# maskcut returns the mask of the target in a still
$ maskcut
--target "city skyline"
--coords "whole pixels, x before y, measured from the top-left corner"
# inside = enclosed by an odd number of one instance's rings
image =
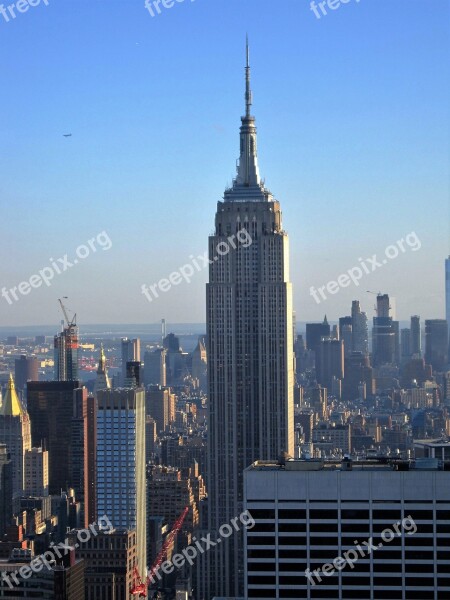
[[[160,600],[351,600],[448,600],[450,593],[450,168],[448,49],[450,45],[450,0],[285,0],[138,0],[101,2],[64,0],[0,0],[0,48],[4,54],[0,183],[2,261],[0,265],[0,596],[70,600],[152,598]]]
[[[68,4],[42,6],[2,26],[2,43],[11,51],[19,45],[23,49],[3,69],[11,94],[4,101],[9,120],[0,147],[5,150],[2,183],[5,246],[11,257],[0,266],[0,282],[8,291],[55,262],[62,272],[50,281],[10,302],[0,297],[0,326],[59,323],[57,298],[67,295],[81,323],[154,323],[164,316],[171,322],[203,322],[207,269],[192,267],[192,258],[204,256],[210,211],[233,176],[230,164],[236,157],[232,124],[240,113],[241,80],[238,75],[246,29],[252,46],[256,111],[260,117],[261,173],[283,199],[285,225],[296,241],[291,247],[294,306],[299,321],[319,321],[325,312],[336,321],[357,298],[370,318],[374,301],[364,290],[378,290],[397,298],[398,317],[405,321],[415,313],[424,319],[445,317],[443,262],[450,252],[444,222],[448,228],[447,142],[445,136],[447,84],[441,73],[444,68],[445,28],[442,17],[447,8],[438,3],[359,3],[317,20],[305,4],[280,5],[274,16],[271,4],[258,2],[258,23],[272,26],[269,46],[251,18],[256,3],[220,2],[224,23],[241,13],[243,24],[224,35],[222,24],[214,21],[215,9],[202,2],[182,4],[146,22],[138,5],[125,14],[112,4],[108,10],[81,5],[76,15]],[[420,241],[420,251],[406,249],[360,280],[317,304],[309,292],[366,263],[375,253],[379,256],[413,232]],[[160,282],[189,262],[194,276],[148,302],[140,287]],[[50,36],[70,21],[64,41],[37,39],[43,27]],[[63,268],[81,245],[85,247],[75,266]],[[98,18],[107,26],[99,37],[92,34]],[[121,44],[116,44],[115,25],[123,25]],[[383,46],[372,23],[383,24]],[[31,85],[36,103],[24,106]],[[191,44],[192,32],[199,30],[205,35]],[[359,226],[345,235],[357,213]],[[77,227],[63,223],[77,215]],[[418,36],[427,41],[419,48],[415,42]],[[178,36],[169,43],[168,31]],[[103,72],[95,83],[92,75]],[[86,47],[78,50],[80,38]]]

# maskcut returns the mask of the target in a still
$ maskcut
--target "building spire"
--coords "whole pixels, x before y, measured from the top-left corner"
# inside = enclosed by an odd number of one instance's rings
[[[250,70],[249,49],[248,36],[246,42],[246,65],[245,69],[246,79],[245,102],[246,114],[241,118],[242,124],[240,130],[240,155],[237,175],[234,187],[238,186],[241,188],[251,188],[260,187],[260,179],[257,155],[257,139],[255,123],[255,118],[251,116],[252,96],[250,81]]]
[[[103,344],[101,344],[101,348],[98,366],[97,373],[105,373],[106,371],[106,359],[104,351]]]
[[[255,123],[255,118],[252,114],[253,95],[251,88],[251,75],[249,41],[247,35],[246,43],[245,84],[245,115],[241,117],[240,138],[240,151],[239,160],[237,166],[237,174],[231,187],[225,190],[224,199],[227,202],[250,202],[273,201],[273,197],[271,193],[265,186],[259,172],[257,145],[257,131]]]
[[[94,397],[97,397],[98,390],[111,389],[111,383],[107,373],[106,358],[104,351],[103,344],[101,346],[99,360],[97,372],[97,377],[94,386]]]
[[[16,391],[13,377],[11,372],[10,374],[6,394],[3,403],[2,412],[3,416],[19,416],[23,414],[23,408],[20,401]]]
[[[250,56],[249,49],[248,34],[246,37],[246,91],[245,95],[246,107],[246,118],[249,118],[251,115],[252,97],[251,84],[251,79]]]

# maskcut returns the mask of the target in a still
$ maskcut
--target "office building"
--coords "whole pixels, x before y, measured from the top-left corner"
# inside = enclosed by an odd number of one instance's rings
[[[209,530],[214,537],[220,526],[240,514],[243,500],[243,470],[256,459],[278,457],[282,451],[294,454],[294,429],[293,396],[294,380],[292,291],[289,276],[289,252],[288,237],[283,228],[280,204],[265,186],[259,174],[255,120],[251,113],[250,67],[247,60],[246,75],[246,111],[240,131],[240,156],[236,179],[217,205],[214,234],[209,237],[209,282],[207,286],[207,343],[209,396],[208,437],[208,494]],[[243,537],[237,534],[223,541],[216,552],[210,551],[207,558],[210,589],[201,591],[206,597],[239,595],[243,582]]]
[[[142,365],[140,361],[127,361],[126,366],[126,375],[124,383],[124,387],[127,388],[141,387],[143,384],[143,374]]]
[[[58,495],[70,485],[70,470],[72,450],[72,426],[74,414],[74,405],[75,391],[82,390],[78,381],[41,381],[41,382],[28,382],[27,402],[31,423],[31,439],[33,447],[42,447],[49,451],[49,493]]]
[[[161,348],[151,352],[145,352],[144,357],[144,384],[146,388],[149,385],[158,385],[164,387],[166,386],[166,365],[167,349]]]
[[[32,574],[30,578],[23,578],[18,574],[19,570],[28,564],[35,558],[30,550],[15,549],[8,560],[0,560],[0,597],[52,600],[85,600],[84,589],[84,561],[75,559],[74,550],[69,551],[67,555],[59,559],[56,555],[54,560],[49,560],[50,568],[44,568]]]
[[[24,391],[28,381],[38,381],[39,377],[39,360],[35,357],[22,356],[20,358],[15,360],[15,384],[18,391]]]
[[[433,319],[431,320],[425,320],[425,360],[427,364],[430,364],[435,371],[441,372],[446,370],[448,366],[448,344],[449,332],[447,320],[442,319]]]
[[[368,340],[369,340],[368,327],[368,321],[366,313],[361,311],[360,302],[356,300],[352,302],[351,316],[352,320],[352,352],[360,352],[364,355],[368,355],[369,351]]]
[[[282,464],[259,461],[245,471],[245,508],[256,521],[256,526],[246,531],[246,599],[261,600],[302,599],[310,600],[318,598],[344,600],[447,600],[450,596],[448,513],[450,506],[450,470],[438,470],[438,461],[427,459],[414,463],[384,459],[358,462],[288,461]],[[352,566],[338,562],[338,569],[332,562],[350,551],[355,559]],[[374,542],[371,550],[364,544],[369,541]]]
[[[140,338],[133,339],[123,338],[121,344],[122,371],[122,382],[124,382],[127,376],[126,370],[126,366],[128,361],[140,361]]]
[[[172,333],[170,333],[163,339],[163,345],[166,352],[166,384],[170,386],[179,383],[185,367],[185,357],[180,346],[179,338]]]
[[[3,536],[6,532],[7,527],[11,524],[11,520],[13,516],[13,465],[6,445],[0,443],[0,536]]]
[[[410,346],[411,354],[413,358],[420,358],[422,354],[421,341],[421,333],[420,316],[415,315],[411,316],[410,333]]]
[[[147,566],[146,557],[146,483],[145,460],[145,393],[142,387],[111,390],[98,390],[97,436],[97,509],[98,519],[106,514],[116,528],[136,531],[137,557],[142,576]]]
[[[321,323],[306,323],[306,345],[307,349],[315,352],[321,340],[321,339],[330,337],[331,329],[325,314],[324,321]]]
[[[26,451],[31,449],[31,433],[29,413],[24,408],[17,394],[13,378],[10,374],[6,392],[0,413],[0,444],[6,444],[12,463],[12,478],[13,494],[14,498],[20,497],[23,493],[25,481],[24,476],[25,455]]]
[[[344,346],[344,357],[351,355],[353,346],[353,333],[351,324],[344,324],[341,329],[339,339],[343,340]]]
[[[340,317],[339,320],[339,339],[342,339],[344,326],[352,326],[352,317],[350,316],[346,316],[344,317]]]
[[[70,482],[75,491],[76,498],[81,503],[82,511],[81,517],[85,527],[94,522],[96,518],[96,448],[97,426],[97,400],[92,396],[88,396],[86,388],[74,390],[73,415],[71,427],[72,443],[69,468]]]
[[[194,350],[191,355],[191,372],[193,379],[197,381],[200,388],[206,390],[207,388],[207,361],[206,342],[203,338],[199,338],[198,344]]]
[[[76,530],[68,533],[69,545],[78,544],[77,557],[84,561],[85,569],[85,593],[84,600],[129,600],[130,596],[129,591],[133,584],[133,571],[137,563],[137,555],[136,534],[135,530],[119,529],[114,529],[110,531],[97,531],[95,536],[91,536],[85,543],[79,544]]]
[[[147,500],[147,517],[162,517],[170,529],[183,512],[185,508],[189,506],[189,512],[186,517],[179,538],[183,547],[187,546],[191,540],[191,536],[199,523],[198,505],[195,496],[190,477],[186,474],[182,474],[181,470],[174,467],[162,466],[154,466],[148,469]]]
[[[411,330],[408,328],[403,328],[400,332],[401,363],[403,364],[408,361],[412,354],[411,349]]]
[[[450,462],[450,441],[440,439],[438,440],[429,439],[427,440],[414,440],[414,454],[416,458],[427,458],[436,459],[443,462]]]
[[[40,447],[35,447],[25,452],[25,485],[24,496],[44,497],[49,495],[49,479],[48,456],[48,451],[44,450]]]
[[[171,392],[170,388],[164,388],[160,386],[150,386],[145,393],[146,399],[146,415],[152,417],[155,421],[158,436],[169,428],[168,427],[175,421],[176,414],[175,411],[175,402],[176,396]]]
[[[66,326],[62,323],[62,331],[58,334],[54,336],[54,351],[55,373],[55,381],[78,381],[78,353],[79,345],[78,328],[74,320]]]
[[[393,364],[397,363],[397,359],[399,342],[398,322],[394,322],[392,318],[389,314],[390,309],[389,296],[386,294],[378,294],[377,299],[377,316],[373,318],[372,339],[372,346],[373,366],[378,367],[387,364]]]
[[[330,455],[337,456],[340,452],[343,456],[352,452],[351,431],[351,425],[341,425],[333,423],[322,423],[313,429],[312,434],[312,440],[314,448],[321,450],[323,456]]]
[[[333,377],[340,380],[344,379],[344,344],[343,340],[339,340],[328,338],[324,338],[318,344],[316,352],[316,378],[318,383],[326,387],[331,394],[332,388]]]

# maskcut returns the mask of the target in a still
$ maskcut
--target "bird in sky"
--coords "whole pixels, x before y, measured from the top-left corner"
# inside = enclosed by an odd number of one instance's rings
[[[72,134],[70,133],[68,134],[62,134],[64,135],[62,136],[67,138],[68,137],[72,137]]]

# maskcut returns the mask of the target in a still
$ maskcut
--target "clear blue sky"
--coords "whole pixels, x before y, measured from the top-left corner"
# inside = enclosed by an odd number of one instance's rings
[[[58,297],[65,295],[83,323],[152,323],[165,316],[169,322],[204,322],[206,270],[149,304],[141,292],[141,283],[153,284],[206,250],[217,202],[235,173],[240,117],[243,111],[245,33],[250,37],[255,116],[258,124],[260,168],[268,186],[283,205],[284,225],[291,239],[291,275],[298,321],[347,315],[352,298],[359,298],[371,317],[374,300],[365,290],[384,291],[396,298],[398,317],[405,319],[416,313],[426,317],[444,317],[444,259],[449,253],[449,1],[434,0],[352,0],[318,20],[309,8],[309,0],[183,0],[152,19],[142,0],[50,0],[7,22],[0,15],[1,85],[0,187],[2,259],[0,265],[0,286],[10,289],[48,265],[50,257],[73,256],[76,247],[105,230],[112,241],[112,249],[94,253],[54,279],[51,286],[37,288],[10,305],[0,297],[0,326],[59,323]],[[414,230],[423,244],[419,252],[407,251],[366,277],[358,288],[352,285],[318,305],[309,294],[310,285],[319,287],[391,244]]]

